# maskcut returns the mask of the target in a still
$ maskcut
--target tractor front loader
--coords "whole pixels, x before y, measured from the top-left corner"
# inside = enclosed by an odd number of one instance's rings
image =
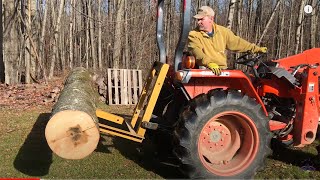
[[[264,164],[264,159],[271,153],[270,144],[272,136],[287,145],[303,146],[311,143],[315,140],[319,119],[319,73],[320,49],[312,49],[297,55],[278,60],[263,62],[260,54],[246,54],[237,59],[235,63],[243,64],[251,68],[253,74],[248,76],[240,70],[223,70],[220,76],[213,74],[210,70],[197,68],[193,57],[185,55],[183,51],[186,43],[190,24],[191,0],[183,0],[182,22],[180,39],[176,48],[174,64],[167,64],[165,46],[163,40],[163,8],[164,0],[158,0],[157,21],[157,41],[159,49],[159,61],[154,63],[130,121],[118,116],[99,110],[95,111],[98,117],[105,120],[99,122],[100,132],[110,134],[141,143],[145,139],[146,131],[152,133],[166,129],[169,135],[173,152],[179,161],[180,170],[191,178],[251,178]]]

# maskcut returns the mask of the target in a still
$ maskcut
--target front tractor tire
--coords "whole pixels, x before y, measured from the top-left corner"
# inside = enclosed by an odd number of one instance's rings
[[[235,179],[242,178],[252,178],[258,170],[264,166],[264,161],[267,155],[271,152],[270,147],[271,134],[269,130],[268,119],[263,112],[261,106],[251,98],[236,91],[213,90],[207,94],[203,94],[198,96],[192,100],[180,116],[179,123],[174,132],[175,138],[175,145],[174,152],[181,161],[180,170],[191,178],[231,178]]]

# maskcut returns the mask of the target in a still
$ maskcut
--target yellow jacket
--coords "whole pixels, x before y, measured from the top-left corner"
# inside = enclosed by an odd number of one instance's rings
[[[229,29],[219,25],[213,23],[213,37],[209,37],[206,32],[197,30],[198,28],[190,32],[188,38],[189,39],[188,48],[192,55],[196,57],[197,64],[201,66],[207,66],[208,62],[213,62],[217,64],[222,68],[227,68],[227,63],[225,51],[227,49],[233,51],[240,52],[244,52],[251,51],[252,53],[260,51],[260,47],[243,39],[236,35]]]

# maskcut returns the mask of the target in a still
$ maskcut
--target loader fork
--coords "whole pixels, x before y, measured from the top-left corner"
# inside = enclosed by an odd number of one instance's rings
[[[142,142],[143,141],[146,130],[141,124],[148,124],[152,116],[152,113],[158,98],[170,65],[159,62],[155,62],[150,72],[140,96],[140,97],[136,106],[131,120],[123,119],[125,118],[109,113],[105,112],[99,109],[96,110],[96,114],[99,119],[99,128],[101,133],[105,134],[109,134],[117,136],[138,142]]]

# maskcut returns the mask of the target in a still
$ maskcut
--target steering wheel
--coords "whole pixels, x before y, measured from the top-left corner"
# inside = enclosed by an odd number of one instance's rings
[[[241,56],[235,60],[235,63],[240,64],[246,65],[250,67],[253,67],[259,60],[261,56],[261,54],[253,54],[248,52],[248,53],[245,54]]]
[[[236,64],[242,64],[252,68],[253,73],[255,77],[259,78],[260,77],[258,73],[256,68],[253,67],[258,63],[258,62],[262,55],[263,54],[258,53],[254,54],[249,52],[241,56],[237,59],[235,61]]]

